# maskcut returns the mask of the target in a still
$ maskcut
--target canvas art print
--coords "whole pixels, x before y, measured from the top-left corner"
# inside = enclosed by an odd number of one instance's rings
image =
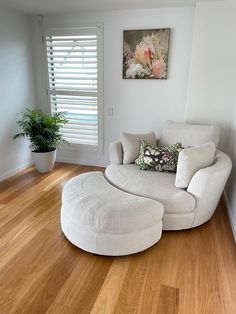
[[[128,79],[166,79],[167,77],[168,56],[169,46],[170,33],[170,29],[150,29],[148,30],[125,30],[123,36],[123,78]]]

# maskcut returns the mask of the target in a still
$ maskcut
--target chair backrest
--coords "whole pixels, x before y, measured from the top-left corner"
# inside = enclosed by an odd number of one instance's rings
[[[217,147],[220,135],[220,128],[212,125],[196,125],[192,124],[178,123],[170,121],[167,121],[165,126],[163,129],[162,136],[159,141],[160,146],[164,146],[173,144],[181,141],[182,146],[186,147],[191,146],[195,146],[200,145],[206,143],[210,141],[214,142]]]

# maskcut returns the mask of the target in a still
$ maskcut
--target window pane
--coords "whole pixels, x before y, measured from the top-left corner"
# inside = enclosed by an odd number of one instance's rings
[[[49,90],[51,107],[51,112],[64,112],[69,122],[61,130],[67,140],[71,143],[81,144],[98,145],[98,58],[97,54],[98,44],[98,38],[96,33],[92,35],[80,35],[78,29],[78,35],[69,36],[51,35],[52,31],[50,32],[50,36],[46,36],[46,49],[48,69]]]

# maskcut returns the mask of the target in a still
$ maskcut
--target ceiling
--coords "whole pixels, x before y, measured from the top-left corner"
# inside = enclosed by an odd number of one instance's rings
[[[90,11],[104,11],[134,9],[143,9],[163,7],[193,6],[199,1],[206,1],[204,0],[0,0],[0,2],[15,9],[28,13],[33,14],[43,14],[72,12],[77,11],[81,12]],[[207,0],[210,1],[215,1],[213,0]]]

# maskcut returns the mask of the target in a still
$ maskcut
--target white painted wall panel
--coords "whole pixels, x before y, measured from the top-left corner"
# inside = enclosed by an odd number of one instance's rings
[[[13,141],[13,136],[16,131],[16,120],[22,110],[28,105],[34,104],[34,81],[32,69],[31,39],[29,18],[23,14],[6,8],[1,5],[0,8],[0,179],[7,177],[16,170],[28,164],[31,160],[28,141],[25,140]]]
[[[220,147],[231,157],[233,164],[233,168],[226,189],[226,194],[232,226],[236,233],[236,87],[235,79],[236,75],[236,39],[235,35],[236,27],[236,8],[235,1],[223,1],[198,3],[196,8],[192,55],[186,111],[186,120],[190,122],[210,123],[215,124],[221,127],[221,136]]]

